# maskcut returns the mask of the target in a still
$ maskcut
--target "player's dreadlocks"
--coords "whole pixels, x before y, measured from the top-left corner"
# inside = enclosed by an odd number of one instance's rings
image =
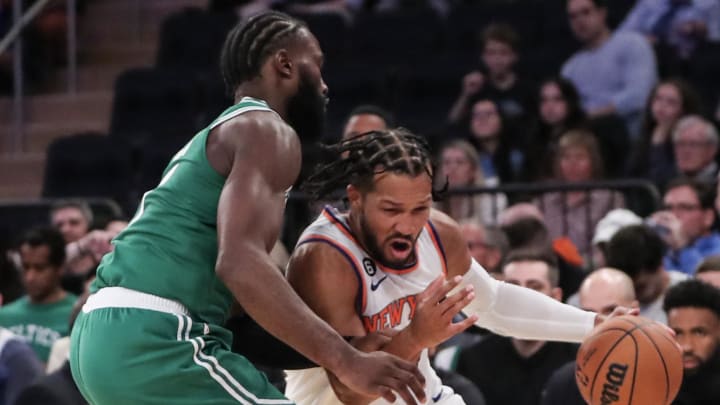
[[[267,12],[252,17],[245,22],[237,25],[228,35],[223,46],[220,64],[223,77],[228,91],[233,93],[240,84],[258,76],[265,59],[283,45],[283,40],[298,32],[302,28],[306,27],[305,23],[284,13],[276,12]]]
[[[352,184],[362,190],[372,190],[374,175],[386,172],[416,176],[426,172],[433,180],[434,167],[426,141],[421,137],[403,128],[369,132],[356,136],[332,145],[324,145],[325,149],[338,157],[330,163],[318,166],[315,171],[303,184],[303,190],[315,199],[321,199]],[[433,198],[437,192],[433,190]]]

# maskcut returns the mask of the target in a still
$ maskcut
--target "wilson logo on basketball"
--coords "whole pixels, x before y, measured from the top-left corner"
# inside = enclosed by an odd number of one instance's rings
[[[627,364],[612,363],[609,367],[609,369],[606,375],[606,380],[601,395],[601,405],[607,405],[620,400],[619,392],[624,382],[628,366]]]

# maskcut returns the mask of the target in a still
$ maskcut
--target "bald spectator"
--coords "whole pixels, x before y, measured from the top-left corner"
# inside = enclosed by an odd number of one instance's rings
[[[638,308],[639,304],[636,299],[632,279],[624,272],[611,268],[601,268],[591,273],[581,285],[579,293],[580,305],[583,309],[596,312],[608,316],[616,307]],[[543,394],[542,405],[585,405],[575,381],[575,361],[571,361],[560,368],[550,377]]]
[[[469,219],[461,222],[460,225],[461,231],[467,243],[471,256],[492,275],[498,279],[501,275],[501,265],[509,248],[508,240],[503,231],[496,227],[487,227],[476,220]]]
[[[720,288],[720,255],[713,255],[705,258],[698,266],[695,272],[695,278],[715,286],[716,288]]]
[[[715,160],[717,153],[719,140],[718,131],[712,123],[696,115],[690,115],[679,120],[673,132],[672,137],[677,174],[705,183],[714,183],[718,174],[718,165]]]
[[[662,307],[664,294],[670,287],[686,279],[687,275],[676,271],[666,270],[663,264],[663,259],[665,248],[663,241],[657,233],[646,225],[631,225],[621,229],[612,237],[607,246],[607,265],[626,273],[633,281],[635,293],[640,305],[640,315],[667,324],[667,319]]]

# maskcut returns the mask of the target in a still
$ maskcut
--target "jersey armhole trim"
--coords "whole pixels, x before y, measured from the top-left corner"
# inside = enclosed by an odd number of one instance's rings
[[[314,242],[324,243],[336,249],[348,262],[351,266],[354,272],[358,282],[358,290],[355,302],[355,309],[358,316],[361,317],[365,310],[367,301],[367,294],[363,274],[357,262],[353,258],[353,254],[344,246],[326,236],[317,234],[312,234],[301,240],[297,245],[298,247],[304,244]]]
[[[438,233],[435,227],[432,222],[428,220],[426,227],[433,243],[433,244],[441,257],[443,273],[446,277],[448,273],[447,266],[447,259],[445,251]]]

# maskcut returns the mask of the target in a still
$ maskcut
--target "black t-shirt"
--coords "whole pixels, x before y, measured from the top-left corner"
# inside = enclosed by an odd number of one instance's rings
[[[494,335],[490,335],[478,343],[460,352],[457,371],[476,384],[485,397],[487,405],[540,405],[541,393],[546,382],[554,371],[559,367],[575,358],[578,346],[570,343],[548,342],[537,352],[529,358],[523,358],[519,356],[513,346],[510,338]]]
[[[542,405],[554,405],[558,404],[569,405],[586,405],[578,388],[575,378],[575,361],[571,361],[558,369],[552,374],[546,385],[542,399]]]
[[[485,98],[489,98],[496,102],[502,114],[509,121],[524,120],[535,114],[534,110],[536,103],[536,84],[517,76],[514,84],[510,87],[506,89],[502,89],[495,87],[493,83],[488,80],[483,87],[482,91],[472,100],[474,100],[480,97]]]

